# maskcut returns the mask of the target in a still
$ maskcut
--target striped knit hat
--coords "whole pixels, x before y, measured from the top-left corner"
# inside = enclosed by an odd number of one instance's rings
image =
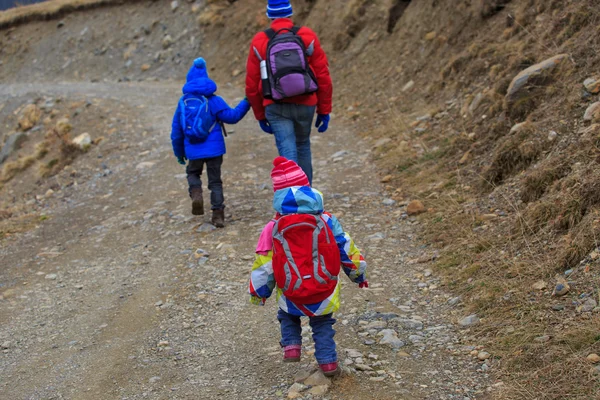
[[[271,178],[273,182],[273,188],[275,192],[279,190],[295,186],[310,186],[309,180],[303,170],[299,167],[297,163],[280,156],[276,158],[273,162],[274,167],[271,173]]]
[[[267,15],[270,19],[285,18],[292,17],[293,13],[292,7],[289,0],[268,0],[267,11]]]

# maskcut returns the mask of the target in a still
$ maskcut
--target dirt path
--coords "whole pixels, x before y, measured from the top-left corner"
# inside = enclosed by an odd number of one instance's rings
[[[270,162],[276,154],[272,137],[261,133],[251,117],[231,129],[224,169],[228,224],[224,230],[211,230],[203,219],[190,216],[184,171],[172,157],[168,135],[172,110],[180,90],[176,84],[69,84],[36,86],[35,93],[114,99],[115,109],[123,102],[140,110],[126,122],[132,127],[110,138],[73,164],[79,173],[76,185],[65,186],[44,204],[50,218],[33,231],[1,242],[0,294],[0,343],[5,347],[0,354],[0,399],[285,399],[296,374],[310,368],[312,343],[307,340],[302,364],[285,365],[281,362],[274,300],[262,309],[247,304],[246,285],[255,242],[263,225],[271,216]],[[340,358],[348,365],[349,373],[335,381],[326,397],[334,399],[464,399],[485,398],[491,382],[485,371],[490,368],[468,354],[475,349],[463,344],[465,335],[451,322],[464,316],[459,305],[440,289],[440,280],[415,261],[429,253],[414,238],[414,220],[406,218],[398,204],[387,205],[374,167],[369,162],[368,146],[349,129],[335,125],[330,133],[313,135],[315,186],[325,193],[326,208],[337,215],[365,253],[370,267],[371,289],[360,291],[345,281],[342,307],[336,327]],[[398,349],[378,343],[382,329],[393,329],[405,345]],[[25,94],[35,89],[26,85],[1,85],[0,99]],[[231,103],[240,92],[226,91],[225,96]],[[196,259],[194,251],[202,249],[211,256]]]

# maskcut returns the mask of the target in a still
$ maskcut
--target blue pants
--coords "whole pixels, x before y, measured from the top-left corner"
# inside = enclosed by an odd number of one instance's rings
[[[312,185],[312,160],[310,138],[311,129],[316,107],[302,105],[283,103],[278,103],[266,106],[266,117],[270,124],[273,130],[279,155],[296,162],[306,174]]]
[[[321,316],[310,317],[310,323],[313,333],[313,338],[315,345],[315,356],[319,364],[327,364],[337,361],[336,345],[334,339],[335,331],[332,326],[336,321],[331,314]],[[302,330],[300,317],[292,315],[280,309],[278,310],[278,319],[280,323],[282,339],[280,343],[284,347],[290,345],[302,345],[302,338],[301,334]]]

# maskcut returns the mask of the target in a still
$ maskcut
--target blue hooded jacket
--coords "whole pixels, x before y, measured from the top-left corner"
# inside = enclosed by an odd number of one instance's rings
[[[187,75],[187,82],[183,87],[183,98],[205,96],[208,100],[211,114],[219,121],[229,124],[235,124],[242,120],[251,107],[247,100],[242,100],[235,109],[230,108],[223,98],[214,94],[218,90],[215,82],[209,78],[204,59],[197,58]],[[205,142],[192,145],[185,136],[181,121],[181,110],[179,104],[173,117],[171,139],[174,153],[176,157],[185,157],[190,160],[203,159],[216,157],[226,154],[225,142],[220,124],[216,124]]]

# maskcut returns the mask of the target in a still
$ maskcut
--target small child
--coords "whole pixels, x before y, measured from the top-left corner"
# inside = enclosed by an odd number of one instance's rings
[[[235,124],[242,120],[249,110],[250,105],[247,99],[242,100],[235,109],[230,108],[223,98],[214,94],[218,89],[216,83],[208,77],[206,65],[204,58],[197,58],[187,75],[187,82],[183,87],[183,96],[180,100],[174,116],[172,124],[171,139],[174,153],[179,163],[183,165],[189,160],[186,170],[189,187],[189,194],[192,200],[192,215],[204,215],[204,205],[203,201],[201,175],[206,164],[208,179],[208,187],[211,192],[212,222],[218,228],[224,227],[224,199],[221,175],[221,168],[226,150],[222,123]]]
[[[300,316],[308,316],[315,344],[315,356],[325,376],[335,376],[338,372],[338,366],[332,314],[339,309],[340,301],[340,285],[338,279],[341,267],[347,276],[361,288],[368,287],[365,260],[349,235],[345,233],[336,217],[324,211],[322,194],[309,186],[308,177],[296,163],[283,157],[276,157],[271,175],[275,192],[273,204],[277,216],[263,228],[256,250],[256,259],[252,269],[249,287],[252,304],[263,305],[277,285],[278,316],[282,339],[280,343],[284,352],[284,362],[299,362],[301,355],[302,333]]]

